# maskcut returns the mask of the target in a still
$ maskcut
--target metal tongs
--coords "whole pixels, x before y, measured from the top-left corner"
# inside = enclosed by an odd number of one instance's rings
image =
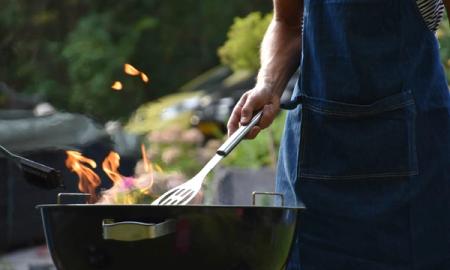
[[[21,171],[25,180],[29,183],[40,188],[45,189],[55,189],[59,187],[64,187],[61,177],[60,171],[40,163],[30,160],[18,155],[11,152],[4,147],[0,145],[0,157],[4,157],[14,162]]]
[[[197,194],[200,190],[203,182],[208,173],[226,156],[238,145],[249,132],[260,120],[262,116],[262,110],[255,115],[253,117],[249,124],[239,127],[219,148],[216,153],[204,167],[192,178],[186,182],[176,187],[171,189],[152,202],[152,205],[185,205],[191,201]]]

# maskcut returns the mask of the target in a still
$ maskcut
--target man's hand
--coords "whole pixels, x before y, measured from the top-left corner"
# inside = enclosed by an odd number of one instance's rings
[[[262,86],[258,85],[251,90],[247,91],[240,99],[234,108],[227,125],[228,129],[228,137],[240,127],[238,126],[247,124],[255,113],[260,110],[263,110],[263,114],[261,119],[257,125],[247,134],[246,138],[251,139],[255,138],[261,130],[268,127],[273,121],[279,111],[280,105],[280,97],[276,95],[272,89],[270,89],[270,85],[267,84]]]
[[[246,92],[240,99],[233,111],[228,122],[228,134],[229,136],[237,130],[239,126],[247,124],[258,110],[263,110],[263,115],[258,125],[253,128],[247,135],[246,138],[251,139],[257,136],[260,130],[269,126],[273,121],[279,110],[280,104],[280,98],[288,81],[299,65],[301,50],[301,35],[303,12],[303,0],[273,0],[274,6],[274,16],[265,34],[261,47],[261,67],[258,72],[256,87]]]

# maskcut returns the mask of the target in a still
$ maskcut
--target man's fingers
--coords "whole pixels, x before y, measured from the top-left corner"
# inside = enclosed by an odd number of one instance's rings
[[[240,120],[240,109],[236,110],[237,108],[235,107],[228,121],[227,126],[228,132],[228,136],[229,136],[235,132],[238,129]]]
[[[253,115],[254,110],[253,103],[251,102],[246,102],[242,108],[241,111],[241,116],[240,123],[244,125],[248,123],[251,119]]]
[[[242,107],[241,112],[241,117],[240,122],[243,126],[244,125],[250,122],[255,112],[261,108],[263,106],[265,101],[264,102],[263,98],[259,95],[252,94],[255,92],[253,92],[248,95],[248,97]]]
[[[257,125],[247,134],[246,138],[251,139],[255,138],[259,132],[263,129],[268,127],[273,121],[277,114],[279,110],[279,98],[274,96],[270,97],[263,92],[251,90],[245,93],[241,98],[234,108],[227,125],[228,131],[228,137],[232,134],[238,129],[240,125],[247,125],[251,120],[253,116],[257,111],[261,110],[263,111],[263,115],[261,119]]]
[[[258,135],[261,130],[262,129],[258,126],[254,126],[251,130],[246,136],[245,138],[248,139],[253,139]]]
[[[263,114],[261,119],[257,125],[262,129],[264,129],[268,127],[272,123],[278,112],[278,108],[273,104],[268,104],[263,107]]]
[[[229,136],[235,132],[239,127],[239,126],[241,119],[241,114],[242,108],[245,103],[247,99],[247,94],[244,94],[235,106],[231,114],[227,124],[228,133],[228,137]]]

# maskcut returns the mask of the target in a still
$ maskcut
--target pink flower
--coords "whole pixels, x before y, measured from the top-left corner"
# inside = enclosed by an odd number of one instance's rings
[[[135,187],[135,178],[133,177],[123,177],[122,185],[125,190],[129,190]]]

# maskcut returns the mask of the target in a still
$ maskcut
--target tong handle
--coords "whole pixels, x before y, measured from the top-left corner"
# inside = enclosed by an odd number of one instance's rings
[[[217,151],[216,153],[219,155],[223,156],[227,156],[237,145],[249,132],[260,120],[262,116],[262,110],[255,115],[253,117],[249,124],[240,127],[223,143]]]

